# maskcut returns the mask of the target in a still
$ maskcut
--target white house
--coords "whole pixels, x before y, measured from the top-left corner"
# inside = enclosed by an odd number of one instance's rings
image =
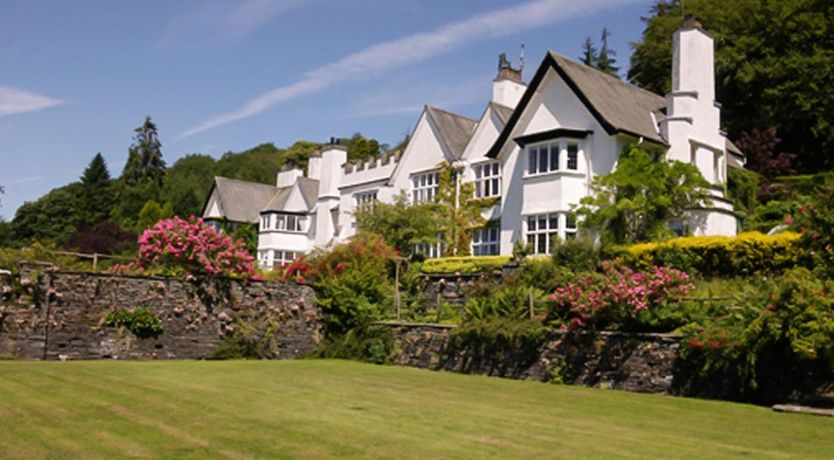
[[[674,36],[672,92],[663,98],[551,51],[546,55],[528,86],[523,83],[520,73],[501,55],[491,99],[477,120],[426,105],[404,150],[362,163],[347,163],[345,148],[331,142],[311,158],[306,178],[299,167],[287,167],[278,174],[275,187],[217,178],[203,212],[203,218],[260,223],[258,257],[264,267],[291,261],[297,255],[347,239],[355,233],[353,214],[356,207],[375,200],[390,202],[403,191],[415,202],[432,200],[438,189],[438,165],[447,161],[462,173],[463,180],[475,182],[478,197],[500,197],[500,203],[487,213],[488,225],[473,234],[472,250],[474,255],[510,254],[516,241],[531,243],[535,253],[547,254],[553,238],[569,238],[576,234],[576,221],[570,211],[588,192],[592,178],[612,172],[623,149],[631,142],[666,153],[668,158],[693,163],[712,186],[712,207],[691,212],[686,221],[678,223],[696,234],[735,235],[737,222],[731,203],[723,196],[728,167],[743,167],[744,156],[720,131],[720,105],[715,101],[713,39],[694,18],[688,18]],[[425,248],[430,256],[436,256],[441,248]]]

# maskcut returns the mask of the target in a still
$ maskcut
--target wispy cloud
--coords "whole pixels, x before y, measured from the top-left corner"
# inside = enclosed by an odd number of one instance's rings
[[[11,181],[10,184],[17,185],[23,184],[40,181],[43,179],[43,176],[32,176],[28,177],[25,177],[16,179]]]
[[[62,100],[57,99],[16,88],[5,86],[0,86],[0,116],[37,111],[63,104]]]
[[[395,68],[415,63],[443,54],[447,54],[468,44],[487,37],[500,37],[539,27],[569,18],[588,14],[624,3],[631,3],[636,0],[537,0],[520,5],[493,11],[448,24],[437,29],[377,44],[347,56],[336,62],[308,72],[297,82],[276,88],[251,99],[235,110],[212,117],[200,124],[179,134],[176,139],[181,139],[258,114],[277,104],[305,95],[317,92],[347,81],[367,78]]]
[[[200,4],[198,8],[191,9],[175,17],[167,23],[158,44],[165,46],[212,44],[228,45],[244,38],[282,14],[297,8],[310,4],[312,0],[242,0],[236,1],[225,0],[221,1],[206,1]]]
[[[477,102],[483,102],[489,95],[491,82],[493,75],[488,74],[477,76],[452,82],[442,81],[429,81],[417,82],[409,80],[403,81],[377,88],[372,92],[364,92],[359,94],[348,106],[344,113],[340,118],[344,119],[413,114],[420,112],[424,105],[428,104],[449,109]]]

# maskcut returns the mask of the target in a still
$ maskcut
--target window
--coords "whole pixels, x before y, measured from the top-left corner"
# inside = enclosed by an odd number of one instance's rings
[[[258,251],[258,255],[259,265],[264,268],[270,267],[269,266],[269,255],[270,251],[266,250],[268,251]]]
[[[274,266],[283,266],[288,264],[295,260],[299,253],[292,251],[282,251],[278,250],[274,252]]]
[[[415,245],[415,252],[422,255],[427,258],[435,258],[442,257],[446,249],[446,245],[444,240],[444,236],[442,233],[438,235],[438,242],[429,244],[423,243],[419,243]]]
[[[490,227],[474,230],[472,236],[472,252],[475,256],[498,255],[500,246],[499,240],[500,232],[498,227]]]
[[[574,171],[578,169],[578,144],[568,144],[567,149],[567,169],[570,170],[574,170]]]
[[[266,215],[261,217],[261,230],[265,230],[270,228],[271,222],[271,215]]]
[[[377,191],[375,190],[373,191],[356,193],[354,196],[356,207],[359,208],[370,206],[377,200]]]
[[[562,141],[547,144],[527,147],[528,157],[528,164],[527,175],[533,175],[554,172],[563,169],[571,171],[579,171],[579,144],[575,142],[568,142]],[[560,164],[561,152],[565,151],[565,158],[564,163]]]
[[[527,217],[527,242],[532,248],[533,254],[549,254],[552,240],[558,237],[558,227],[559,213],[533,215]]]
[[[431,173],[419,174],[412,177],[412,183],[413,203],[424,203],[432,201],[436,195],[438,190],[438,186],[439,172],[429,172]]]
[[[545,145],[529,148],[528,153],[528,174],[538,174],[556,171],[559,169],[559,144],[553,144],[551,145]]]
[[[475,178],[475,194],[476,198],[499,197],[501,193],[501,173],[500,162],[495,161],[474,166]]]
[[[577,232],[577,224],[576,215],[573,213],[566,213],[565,236],[565,240],[571,239],[575,239]]]

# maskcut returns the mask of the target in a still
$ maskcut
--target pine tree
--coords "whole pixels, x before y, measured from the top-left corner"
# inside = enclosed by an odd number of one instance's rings
[[[107,167],[106,162],[101,154],[97,153],[84,171],[81,177],[82,193],[82,210],[84,214],[84,218],[88,223],[93,224],[107,217],[112,207],[113,200],[111,190],[111,178]]]
[[[165,163],[162,157],[161,146],[158,136],[157,127],[148,115],[143,125],[135,129],[134,143],[129,150],[129,155],[122,176],[128,185],[133,185],[145,182],[153,182],[161,186],[165,171]]]
[[[583,45],[583,54],[581,58],[581,62],[588,66],[595,67],[597,56],[597,51],[593,44],[592,39],[588,36],[585,41]]]
[[[596,58],[595,67],[604,72],[615,77],[619,78],[619,66],[616,66],[615,51],[608,48],[608,37],[611,35],[607,28],[603,28],[601,39],[601,48]]]

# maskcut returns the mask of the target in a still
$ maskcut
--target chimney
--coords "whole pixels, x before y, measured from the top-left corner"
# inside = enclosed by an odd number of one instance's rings
[[[673,70],[672,92],[697,92],[698,99],[713,104],[715,97],[714,52],[713,39],[703,28],[700,22],[692,15],[687,15],[680,29],[675,32],[673,40]]]
[[[722,183],[725,178],[725,163],[723,157],[715,152],[724,152],[725,142],[720,130],[720,107],[715,100],[714,42],[711,36],[694,16],[689,15],[684,20],[680,28],[673,35],[672,90],[666,97],[666,116],[661,126],[661,132],[667,140],[670,146],[668,157],[675,160],[691,163],[697,166],[704,177],[712,183]]]
[[[293,185],[296,181],[297,178],[303,176],[303,171],[299,165],[292,161],[288,161],[282,166],[277,175],[276,182],[276,187],[285,187]]]
[[[505,53],[501,53],[499,57],[498,72],[496,77],[493,81],[493,89],[492,102],[511,108],[515,108],[526,88],[522,78],[522,73],[521,69],[513,68]]]

